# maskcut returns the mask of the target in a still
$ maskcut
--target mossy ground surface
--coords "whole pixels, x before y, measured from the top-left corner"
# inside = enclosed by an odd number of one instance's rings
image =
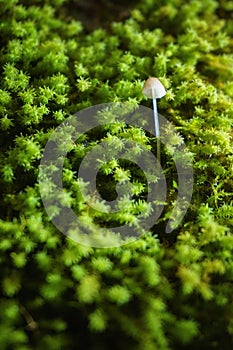
[[[233,341],[233,211],[232,206],[233,184],[233,150],[232,141],[233,101],[233,6],[231,1],[163,0],[148,0],[128,3],[116,2],[119,15],[113,15],[114,1],[91,2],[85,8],[83,0],[77,3],[80,13],[72,7],[76,3],[59,0],[0,0],[1,79],[0,84],[0,194],[0,270],[1,274],[0,307],[0,346],[2,350],[80,349],[195,350],[232,349]],[[150,107],[150,103],[141,92],[144,82],[150,76],[158,76],[168,92],[159,103],[159,110],[175,127],[180,136],[174,143],[184,142],[192,157],[195,183],[192,200],[186,216],[178,228],[169,236],[164,231],[165,224],[171,214],[177,188],[173,178],[175,169],[171,150],[162,149],[162,162],[168,183],[167,203],[160,219],[149,232],[133,243],[118,248],[102,249],[82,246],[66,238],[53,226],[44,209],[41,199],[38,182],[39,163],[46,143],[55,128],[73,113],[99,103],[127,101],[136,107],[140,104]],[[87,219],[90,226],[97,221],[106,223],[106,217],[90,211],[80,195],[75,168],[87,151],[103,140],[115,140],[117,136],[131,137],[156,152],[153,138],[141,130],[126,127],[116,128],[110,126],[97,133],[86,134],[86,139],[78,141],[65,163],[63,180],[66,190],[66,198],[78,214]],[[145,184],[142,177],[133,178],[132,169],[118,162],[106,165],[99,178],[106,184],[105,192],[110,196],[117,180],[128,177],[133,181],[137,198],[143,199],[145,195]],[[133,215],[140,207],[138,199],[134,206],[126,200],[125,211],[117,217],[118,223],[133,220]]]

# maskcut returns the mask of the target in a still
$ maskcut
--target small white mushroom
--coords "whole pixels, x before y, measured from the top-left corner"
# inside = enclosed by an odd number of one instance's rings
[[[142,89],[143,94],[149,98],[153,99],[154,98],[161,98],[166,95],[166,91],[164,87],[158,78],[153,77],[149,77],[151,78],[148,78],[144,85],[143,90]]]
[[[144,85],[142,92],[147,97],[152,99],[153,105],[154,120],[156,137],[159,138],[160,134],[159,125],[158,112],[157,107],[157,103],[156,98],[161,98],[166,95],[166,91],[164,87],[158,78],[153,77],[149,77],[151,78],[148,78]],[[159,162],[160,160],[160,144],[158,139],[157,141],[157,156]]]

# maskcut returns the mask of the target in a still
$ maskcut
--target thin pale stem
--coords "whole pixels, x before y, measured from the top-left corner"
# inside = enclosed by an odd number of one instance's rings
[[[152,99],[153,105],[153,109],[154,119],[155,131],[156,137],[159,137],[160,136],[159,125],[158,115],[157,104],[156,98],[154,98]]]
[[[160,164],[161,159],[160,154],[160,137],[159,122],[158,115],[157,102],[155,97],[154,90],[152,90],[152,94],[153,98],[152,100],[153,106],[154,122],[155,128],[155,133],[157,140],[157,159]]]

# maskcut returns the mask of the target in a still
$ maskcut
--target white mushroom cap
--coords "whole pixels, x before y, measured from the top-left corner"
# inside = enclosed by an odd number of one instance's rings
[[[143,88],[142,93],[146,96],[152,99],[153,98],[161,98],[166,95],[166,91],[164,87],[158,78],[152,77],[151,77],[146,80],[146,81]]]

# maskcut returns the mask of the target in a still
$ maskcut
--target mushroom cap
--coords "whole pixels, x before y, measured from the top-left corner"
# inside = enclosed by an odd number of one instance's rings
[[[166,95],[166,91],[164,87],[158,78],[152,77],[151,77],[146,80],[146,81],[143,88],[142,93],[146,96],[152,99],[153,98],[161,98]],[[153,91],[153,95],[152,93]]]

